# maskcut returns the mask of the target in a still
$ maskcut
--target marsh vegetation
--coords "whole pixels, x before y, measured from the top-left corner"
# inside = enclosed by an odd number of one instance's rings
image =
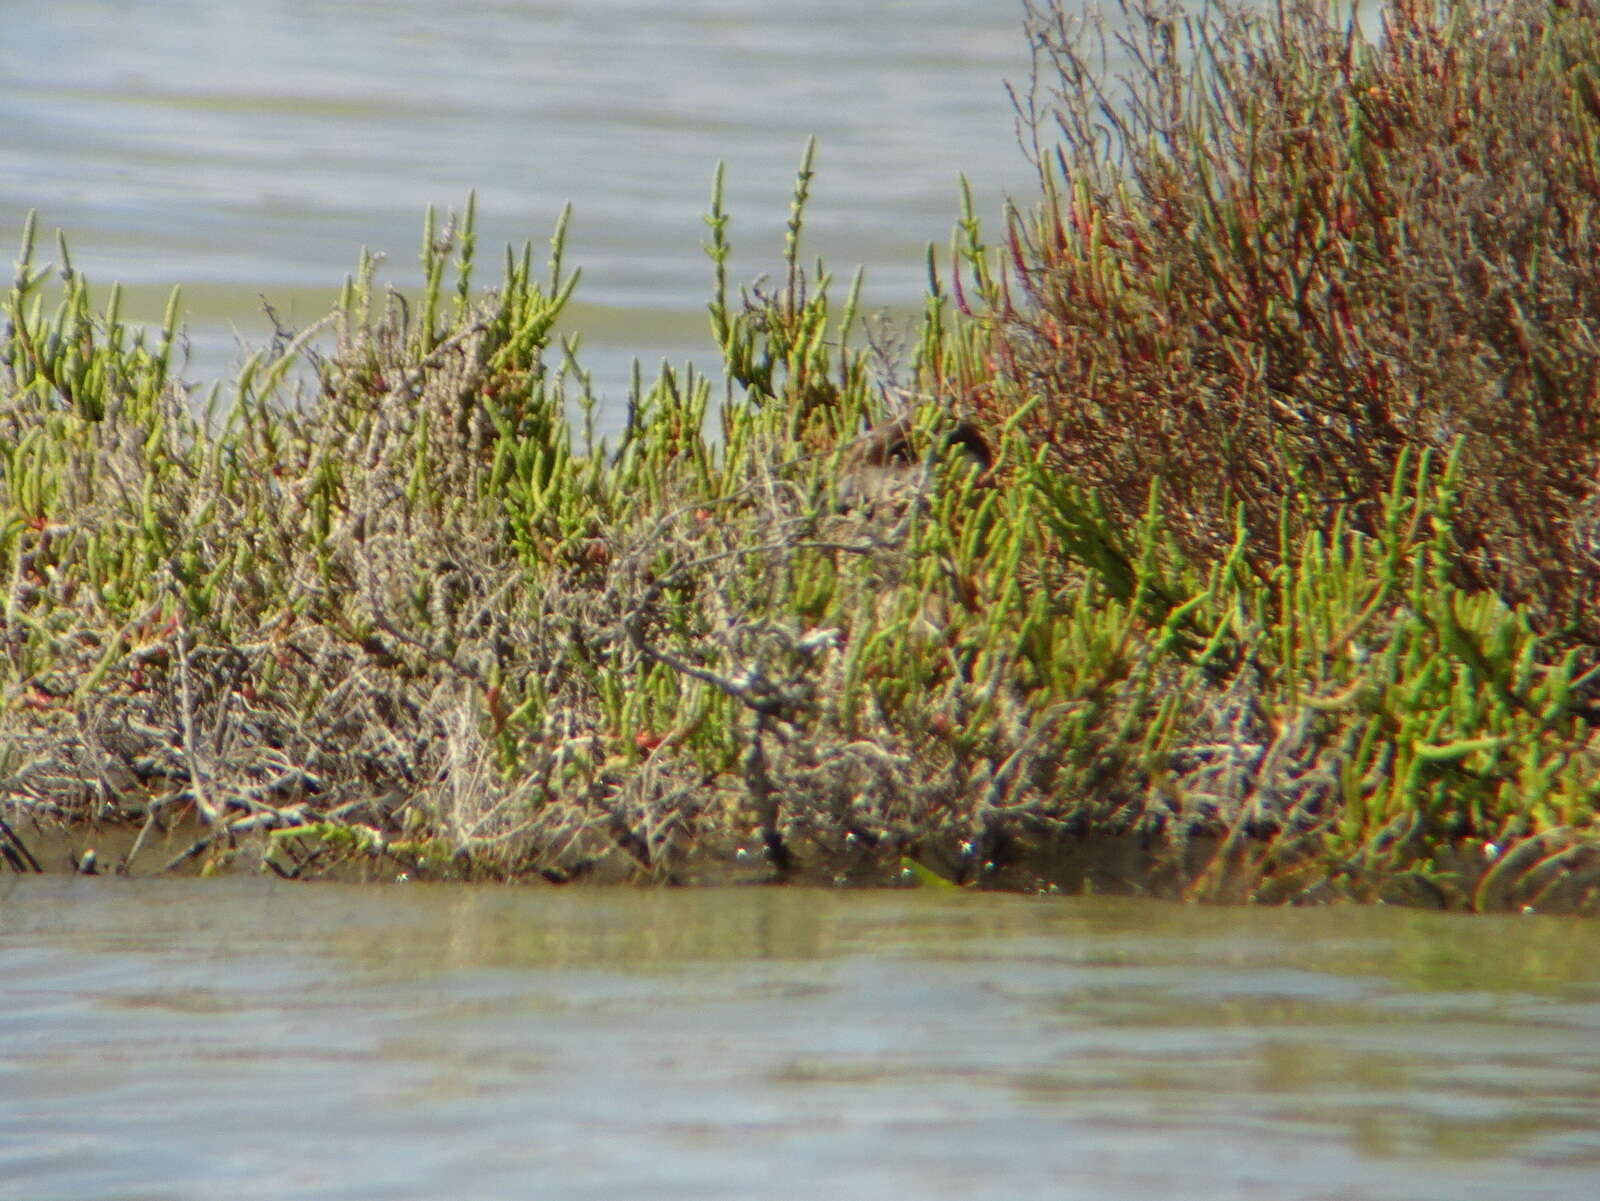
[[[948,253],[930,253],[925,314],[910,331],[875,322],[803,246],[809,150],[773,276],[735,289],[719,172],[707,218],[714,371],[667,368],[634,382],[621,434],[597,440],[580,348],[554,333],[578,281],[561,244],[509,252],[486,293],[472,207],[425,228],[421,296],[383,290],[363,260],[328,319],[264,347],[224,389],[198,391],[174,372],[175,325],[137,332],[72,267],[65,243],[48,269],[24,230],[0,353],[0,556],[5,564],[0,775],[11,823],[0,851],[23,866],[29,828],[125,825],[135,870],[238,856],[297,877],[360,862],[384,871],[496,877],[900,879],[1146,891],[1204,899],[1392,898],[1453,906],[1593,908],[1598,890],[1595,599],[1599,551],[1596,215],[1600,184],[1600,17],[1589,2],[1389,2],[1378,34],[1314,4],[1272,10],[1130,8],[1117,79],[1104,68],[1104,31],[1049,2],[1028,6],[1036,71],[1016,93],[1040,186],[989,234],[966,203]]]

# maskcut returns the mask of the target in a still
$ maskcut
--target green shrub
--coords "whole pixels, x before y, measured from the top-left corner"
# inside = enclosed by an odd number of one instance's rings
[[[1139,890],[1217,899],[1392,897],[1483,908],[1600,904],[1599,779],[1584,518],[1594,461],[1584,433],[1593,402],[1586,167],[1590,10],[1515,4],[1496,10],[1390,8],[1380,44],[1303,8],[1264,18],[1215,8],[1193,22],[1135,9],[1132,96],[1110,101],[1058,8],[1035,8],[1035,116],[1052,113],[1059,152],[1038,141],[1044,208],[1011,222],[997,258],[966,200],[947,284],[935,273],[911,361],[858,341],[858,278],[838,304],[828,272],[799,258],[812,151],[803,160],[776,286],[730,295],[720,170],[709,215],[710,327],[724,389],[692,368],[635,380],[614,446],[569,425],[596,402],[557,320],[575,285],[557,228],[542,278],[524,246],[491,292],[476,291],[473,213],[424,228],[422,295],[381,293],[365,260],[327,319],[255,356],[203,412],[169,367],[176,326],[139,336],[69,268],[52,312],[28,224],[0,341],[0,801],[34,823],[0,825],[0,856],[27,866],[22,836],[48,819],[140,823],[127,863],[198,818],[166,861],[219,863],[251,846],[268,869],[303,877],[349,862],[437,874],[620,878],[947,879],[1007,887]],[[1534,193],[1482,168],[1519,162]]]

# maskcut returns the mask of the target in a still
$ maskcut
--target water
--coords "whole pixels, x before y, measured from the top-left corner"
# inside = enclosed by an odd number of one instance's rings
[[[0,1197],[22,1200],[441,1197],[773,1199],[1258,1198],[1269,1201],[1585,1200],[1600,1193],[1600,926],[1559,919],[1470,918],[1382,909],[1243,911],[1091,899],[764,889],[679,891],[313,886],[256,881],[13,879],[0,880]]]
[[[1600,926],[1556,919],[1471,919],[1376,909],[1252,912],[1071,899],[783,891],[613,892],[0,878],[0,1198],[20,1201],[237,1198],[792,1198],[1405,1201],[1600,1197]],[[413,284],[422,210],[479,192],[483,246],[547,238],[564,202],[575,205],[568,261],[585,269],[574,318],[604,398],[617,402],[633,357],[709,360],[702,222],[713,164],[726,159],[737,281],[776,268],[794,170],[807,135],[821,143],[808,243],[842,273],[866,263],[868,306],[915,307],[927,244],[946,240],[965,171],[984,215],[1029,186],[1001,80],[1026,77],[1018,4],[976,0],[661,0],[343,0],[57,0],[8,6],[0,48],[0,234],[18,231],[29,207],[72,234],[77,264],[98,282],[126,282],[135,314],[155,318],[171,286],[183,285],[197,379],[223,375],[244,342],[266,337],[260,294],[296,325],[322,316],[362,245],[389,252],[388,280]]]
[[[705,309],[711,271],[700,249],[713,166],[726,160],[737,282],[777,269],[794,175],[808,135],[820,143],[807,244],[846,280],[857,263],[866,265],[868,308],[918,306],[928,242],[946,243],[959,208],[958,173],[972,177],[981,213],[997,218],[1004,191],[1027,195],[1031,173],[1017,147],[1004,81],[1026,79],[1027,49],[1015,0],[792,0],[780,5],[748,0],[346,0],[338,5],[298,0],[53,0],[8,6],[0,50],[0,236],[15,236],[28,209],[70,233],[77,265],[94,281],[125,283],[135,314],[157,320],[170,287],[184,286],[196,378],[225,376],[242,342],[260,346],[271,328],[261,314],[262,295],[295,327],[324,315],[363,245],[390,254],[385,279],[413,285],[424,208],[457,206],[476,188],[488,284],[505,243],[532,240],[541,253],[565,202],[575,207],[567,261],[585,270],[573,316],[603,398],[619,404],[633,358],[711,361]]]

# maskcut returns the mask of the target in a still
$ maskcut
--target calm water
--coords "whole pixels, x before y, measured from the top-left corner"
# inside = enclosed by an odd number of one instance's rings
[[[1600,926],[1576,921],[1453,917],[1382,909],[1256,912],[1116,901],[911,893],[845,894],[766,889],[671,892],[286,885],[256,880],[132,882],[0,879],[0,1197],[37,1201],[148,1198],[419,1198],[946,1199],[1499,1201],[1600,1196]]]
[[[1405,1201],[1600,1197],[1600,926],[1555,920],[1464,919],[1380,910],[1264,913],[1076,900],[761,890],[689,893],[285,886],[251,880],[123,882],[0,878],[0,1197],[19,1201],[248,1198],[816,1199]],[[1019,6],[1007,0],[581,0],[342,0],[56,0],[7,6],[0,49],[0,236],[14,235],[29,207],[72,233],[78,265],[100,282],[122,279],[147,316],[184,285],[198,378],[224,373],[243,339],[262,340],[258,293],[300,324],[321,316],[363,244],[390,253],[387,279],[412,283],[422,209],[479,193],[484,246],[547,237],[564,201],[576,206],[568,259],[585,269],[575,320],[604,396],[618,398],[632,357],[708,360],[701,219],[714,162],[726,159],[739,280],[775,267],[794,169],[807,135],[821,140],[809,243],[842,273],[866,263],[869,305],[915,306],[925,243],[947,238],[963,171],[991,216],[1004,190],[1028,191],[1001,80],[1026,74]]]
[[[915,307],[924,281],[924,245],[945,242],[958,209],[958,172],[972,177],[982,213],[997,216],[1004,190],[1026,194],[1030,173],[1017,147],[1003,80],[1026,78],[1027,56],[1018,0],[463,0],[52,0],[6,6],[0,57],[0,233],[9,243],[30,207],[71,234],[77,263],[94,280],[130,284],[136,311],[156,317],[171,286],[183,284],[195,350],[191,373],[215,379],[236,359],[235,330],[261,344],[260,293],[295,325],[323,315],[363,244],[390,254],[386,279],[412,283],[424,207],[458,206],[476,188],[489,275],[498,275],[499,246],[531,239],[541,250],[565,201],[575,205],[568,261],[585,268],[575,318],[604,396],[618,396],[633,357],[710,360],[704,310],[711,273],[699,247],[713,166],[726,159],[738,281],[776,268],[795,170],[807,136],[820,142],[809,243],[846,281],[857,262],[868,266],[868,305]]]

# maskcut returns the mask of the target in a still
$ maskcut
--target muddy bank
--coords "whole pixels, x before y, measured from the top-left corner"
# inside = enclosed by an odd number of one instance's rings
[[[1180,854],[1140,836],[1037,834],[1001,839],[980,862],[971,843],[941,839],[890,849],[847,836],[828,844],[796,841],[784,868],[775,865],[757,830],[740,844],[671,848],[661,863],[647,865],[612,843],[586,854],[574,849],[565,862],[521,873],[486,869],[467,858],[417,844],[387,843],[373,831],[363,840],[335,827],[209,829],[192,817],[167,823],[123,821],[65,824],[14,818],[0,832],[0,854],[12,871],[121,877],[271,874],[281,878],[379,885],[431,881],[502,883],[530,886],[769,886],[967,889],[1041,894],[1131,896],[1230,903],[1318,904],[1360,902],[1454,911],[1600,915],[1600,849],[1572,835],[1532,839],[1509,852],[1465,842],[1436,854],[1429,870],[1329,874],[1319,863],[1284,864],[1273,840],[1197,833],[1185,840]]]

